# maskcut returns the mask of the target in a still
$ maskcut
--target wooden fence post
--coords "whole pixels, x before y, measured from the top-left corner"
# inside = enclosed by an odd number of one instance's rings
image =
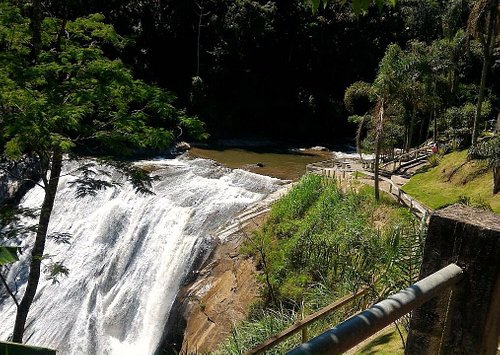
[[[307,326],[304,326],[301,331],[301,341],[302,343],[307,342]],[[302,303],[301,316],[301,320],[304,320],[305,316],[304,315],[304,306]]]
[[[405,354],[496,354],[500,330],[500,215],[459,205],[454,205],[438,211],[431,216],[424,252],[423,262],[420,273],[420,279],[451,263],[455,263],[465,270],[463,279],[452,291],[442,293],[413,312]]]

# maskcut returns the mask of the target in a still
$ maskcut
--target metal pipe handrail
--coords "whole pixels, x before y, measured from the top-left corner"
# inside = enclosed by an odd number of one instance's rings
[[[348,350],[395,321],[460,281],[463,275],[463,270],[455,264],[450,264],[402,291],[389,297],[366,310],[350,318],[331,329],[288,352],[289,355],[310,354],[340,354]]]

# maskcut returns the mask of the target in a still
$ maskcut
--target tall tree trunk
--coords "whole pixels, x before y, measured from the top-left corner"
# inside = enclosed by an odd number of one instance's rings
[[[425,135],[428,130],[430,123],[431,121],[432,123],[432,112],[431,112],[429,117],[428,117],[424,115],[421,123],[418,138],[419,136],[418,141],[419,143],[424,142],[426,139]]]
[[[378,201],[380,200],[379,183],[379,171],[380,151],[380,140],[377,138],[375,142],[375,152],[374,173],[374,180],[375,200]]]
[[[435,100],[437,88],[437,83],[435,78],[433,85],[434,83],[433,91],[434,95],[433,100],[433,105],[432,112],[434,121],[433,138],[433,142],[436,143],[437,141],[437,122],[436,105]]]
[[[485,89],[487,76],[488,71],[490,66],[491,58],[495,42],[494,40],[494,36],[497,13],[498,0],[490,0],[489,4],[488,15],[488,22],[487,37],[485,42],[483,42],[483,64],[479,92],[478,100],[475,113],[472,130],[472,144],[476,143],[478,134],[477,130],[478,122],[481,116],[482,105],[484,100]]]
[[[53,207],[62,166],[62,153],[59,149],[53,152],[50,174],[50,178],[45,188],[45,195],[40,214],[39,221],[37,228],[35,242],[31,254],[30,268],[28,278],[27,285],[22,299],[18,306],[14,328],[13,337],[14,342],[22,343],[23,336],[28,313],[33,301],[39,282],[41,271],[41,263],[44,252],[46,237],[51,214]]]
[[[362,131],[365,121],[365,116],[363,116],[360,121],[357,128],[356,135],[356,150],[357,152],[360,156],[361,161],[363,161],[361,149],[361,139]]]
[[[500,167],[496,166],[494,166],[493,169],[493,194],[497,194],[500,190]]]
[[[381,148],[381,141],[383,136],[384,106],[384,101],[385,100],[381,99],[377,106],[376,112],[377,116],[376,130],[375,143],[375,151],[374,174],[374,180],[375,200],[378,201],[380,200],[379,183],[379,167]]]
[[[41,0],[32,0],[32,11],[30,24],[30,28],[32,32],[32,37],[31,60],[34,62],[36,62],[42,47],[41,30],[42,23],[43,19],[43,15],[41,5]]]
[[[411,148],[413,142],[412,141],[413,136],[416,117],[416,108],[417,107],[413,106],[411,119],[408,134],[407,149],[407,152],[409,152]]]

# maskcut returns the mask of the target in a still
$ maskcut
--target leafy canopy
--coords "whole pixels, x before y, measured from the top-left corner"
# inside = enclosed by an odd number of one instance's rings
[[[366,12],[371,5],[374,4],[380,9],[387,4],[392,6],[396,5],[397,0],[335,0],[344,5],[350,3],[355,13],[358,14],[362,12]],[[325,7],[330,0],[309,0],[313,10],[315,13],[321,5]]]
[[[96,14],[69,21],[46,17],[42,25],[42,49],[35,64],[30,56],[30,38],[29,22],[17,7],[5,2],[0,5],[0,98],[0,119],[2,126],[2,140],[5,145],[5,154],[14,160],[26,153],[36,153],[43,156],[57,148],[63,152],[78,151],[86,155],[109,153],[123,155],[132,153],[135,149],[154,148],[166,148],[175,138],[175,132],[187,132],[198,139],[204,135],[202,122],[186,115],[184,111],[173,107],[175,96],[155,86],[134,78],[130,70],[117,58],[108,58],[105,53],[116,53],[126,45],[126,40],[115,32],[112,26],[104,23],[104,16]]]

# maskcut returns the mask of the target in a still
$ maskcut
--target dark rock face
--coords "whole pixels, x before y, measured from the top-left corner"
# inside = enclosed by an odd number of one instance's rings
[[[0,204],[17,204],[28,190],[34,187],[35,183],[40,180],[39,164],[38,160],[32,157],[25,157],[19,161],[12,161],[4,159],[0,160]]]

